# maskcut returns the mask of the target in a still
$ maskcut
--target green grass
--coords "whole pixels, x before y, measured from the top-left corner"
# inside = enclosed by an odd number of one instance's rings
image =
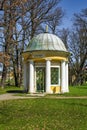
[[[75,96],[87,96],[87,86],[73,86],[75,87],[70,87],[70,92],[67,94],[64,95]]]
[[[61,94],[63,93],[59,94],[50,94],[46,95],[46,97],[55,96],[59,96],[66,97],[64,96],[69,97],[71,96],[74,97],[72,96],[76,97],[83,96],[87,96],[87,86],[85,85],[83,86],[73,86],[75,87],[70,86],[69,89],[69,93],[65,93]]]
[[[87,96],[87,86],[76,86],[74,87],[69,87],[70,91],[69,93],[61,94],[46,95],[45,97],[41,98],[20,100],[16,100],[0,101],[0,130],[87,130],[87,99],[51,99],[48,97],[53,96]],[[21,90],[21,88],[13,87],[6,87],[5,89],[1,89],[0,87],[0,94],[5,93],[10,90]],[[26,94],[18,94],[21,96],[26,96]]]
[[[69,93],[65,93],[55,94],[46,94],[45,97],[53,97],[57,96],[66,97],[77,97],[81,96],[79,97],[86,96],[87,96],[87,86],[85,85],[83,86],[72,86],[74,87],[70,86],[69,89]],[[32,96],[28,94],[29,95],[25,94],[19,94],[17,95],[24,96]]]
[[[39,99],[14,100],[4,101],[0,101],[0,130],[87,130],[87,99],[55,99],[37,98]]]
[[[69,93],[59,94],[50,94],[46,95],[46,97],[55,96],[78,96],[76,97],[81,96],[87,96],[87,84],[83,86],[73,86],[75,87],[70,86],[69,89]],[[3,90],[0,86],[0,94],[8,93],[6,92],[12,90],[14,91],[15,90],[23,90],[23,86],[22,88],[16,87],[12,86],[14,87],[10,87],[8,86],[4,89]],[[31,96],[28,94],[29,95],[26,94],[20,93],[15,95],[24,96]]]

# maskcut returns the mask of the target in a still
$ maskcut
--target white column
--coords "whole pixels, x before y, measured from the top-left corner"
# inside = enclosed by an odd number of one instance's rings
[[[27,93],[28,87],[28,75],[29,77],[28,72],[28,63],[24,62],[24,73],[23,77],[24,83],[24,89]]]
[[[66,92],[65,87],[66,86],[65,81],[65,61],[62,61],[61,64],[61,91],[62,93]]]
[[[29,91],[30,93],[34,93],[34,63],[31,59],[29,67],[30,74],[29,72]]]
[[[50,74],[50,68],[51,64],[50,60],[46,60],[46,93],[50,93],[51,91],[50,87],[51,81],[51,74],[50,76],[51,72]]]
[[[65,73],[66,81],[65,79],[66,83],[66,92],[69,92],[68,83],[68,63],[67,61],[65,67],[66,71]]]

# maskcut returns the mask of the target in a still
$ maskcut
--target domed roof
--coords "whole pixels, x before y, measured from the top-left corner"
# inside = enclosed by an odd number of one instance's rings
[[[28,46],[26,51],[32,51],[45,50],[62,51],[67,52],[67,50],[64,44],[60,38],[53,34],[47,33],[42,33],[38,35],[33,38],[30,42]]]

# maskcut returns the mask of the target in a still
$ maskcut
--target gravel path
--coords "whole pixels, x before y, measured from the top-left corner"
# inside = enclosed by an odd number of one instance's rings
[[[0,95],[0,100],[5,100],[18,99],[22,97],[18,96],[14,96],[14,95],[10,93],[11,94],[4,94]]]
[[[39,98],[44,97],[44,94],[28,94],[31,96],[24,96],[26,97],[22,96],[17,96],[11,93],[6,93],[8,94],[4,94],[0,95],[0,99],[1,101],[6,100],[20,99],[24,99],[35,98]],[[48,96],[50,97],[46,97],[44,98],[49,98],[62,99],[87,99],[87,96],[71,97],[65,97],[57,96],[59,97],[55,96]]]
[[[18,99],[22,99],[35,98],[39,98],[45,96],[42,94],[34,94],[36,95],[32,94],[28,94],[31,96],[24,96],[26,97],[22,96],[18,96],[11,93],[7,93],[5,94],[1,94],[0,96],[0,100],[3,100],[1,101],[5,100],[9,100]]]

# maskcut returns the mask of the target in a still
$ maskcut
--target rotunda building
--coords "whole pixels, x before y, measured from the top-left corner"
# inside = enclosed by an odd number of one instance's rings
[[[68,83],[68,59],[69,53],[66,48],[64,44],[61,39],[57,36],[53,34],[47,33],[41,33],[33,38],[30,42],[27,48],[23,53],[24,63],[24,89],[30,93],[42,92],[49,93],[62,93],[69,92]]]

